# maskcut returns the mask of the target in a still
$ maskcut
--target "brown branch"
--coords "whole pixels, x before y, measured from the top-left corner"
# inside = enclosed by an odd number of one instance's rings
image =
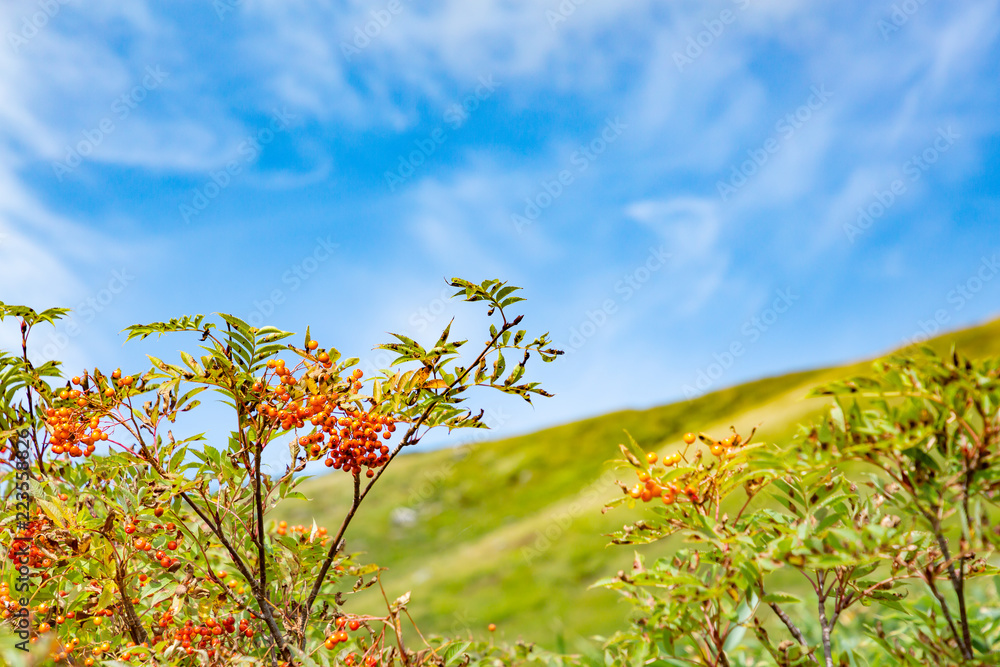
[[[300,634],[299,647],[301,651],[305,649],[306,627],[310,611],[334,560],[344,546],[343,536],[350,522],[357,511],[361,501],[360,488],[360,475],[354,475],[354,488],[352,504],[339,529],[333,541],[318,575],[315,581],[305,604],[300,611],[300,617],[299,630]]]
[[[267,589],[267,567],[264,532],[263,506],[261,488],[261,467],[262,449],[261,442],[259,438],[255,443],[254,478],[254,500],[256,512],[256,530],[253,536],[258,546],[259,590],[258,603],[262,599],[266,604],[260,604],[261,610],[269,627],[277,628],[270,607],[270,602]],[[285,658],[290,657],[283,641],[276,632],[272,631],[272,639]],[[240,439],[244,440],[242,408],[240,403],[238,414]],[[271,653],[271,664],[276,666],[277,658],[275,654]]]
[[[803,646],[809,646],[801,632],[797,627],[789,616],[781,609],[777,603],[771,602],[767,604],[787,628],[799,644]]]
[[[138,645],[145,643],[149,645],[149,637],[135,611],[126,589],[124,566],[124,562],[118,559],[116,554],[116,569],[115,578],[122,600],[125,613],[125,618],[129,628],[129,633],[133,641]]]
[[[29,423],[31,430],[37,461],[41,474],[45,475],[46,473],[43,457],[43,451],[38,442],[37,427],[35,421],[35,414],[33,404],[33,398],[32,383],[26,382],[26,391],[29,410]],[[27,338],[31,328],[23,319],[21,328],[22,334],[22,356],[25,366],[25,370],[33,369],[27,355]]]
[[[947,623],[960,649],[964,655],[965,649],[961,638],[954,623],[945,599],[934,583],[935,577],[928,566],[924,579],[934,596],[939,602]]]

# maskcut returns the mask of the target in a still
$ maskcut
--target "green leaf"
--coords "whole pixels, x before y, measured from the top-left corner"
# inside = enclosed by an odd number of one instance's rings
[[[762,598],[761,597],[761,602],[765,604],[800,604],[802,600],[792,595],[785,593],[780,592],[776,593],[769,593]]]

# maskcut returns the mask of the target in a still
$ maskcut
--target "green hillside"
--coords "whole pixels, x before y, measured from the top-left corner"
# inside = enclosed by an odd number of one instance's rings
[[[609,464],[626,429],[645,449],[666,452],[678,444],[683,433],[691,430],[722,434],[733,424],[742,434],[759,425],[758,439],[764,442],[785,438],[828,405],[824,400],[803,398],[812,387],[829,380],[867,372],[870,361],[845,366],[794,373],[747,383],[688,401],[642,410],[621,411],[512,438],[400,457],[383,477],[347,532],[347,550],[390,569],[383,578],[391,596],[412,590],[411,612],[423,631],[444,634],[484,634],[487,623],[494,622],[508,639],[521,637],[553,648],[563,637],[571,649],[578,638],[608,633],[622,624],[625,608],[609,590],[587,590],[592,581],[627,567],[632,562],[632,550],[607,546],[607,533],[634,518],[626,509],[601,514],[602,505],[619,494]],[[349,501],[350,481],[346,475],[334,474],[312,479],[301,487],[311,501],[287,501],[278,508],[281,517],[294,524],[316,522],[334,531]],[[976,357],[1000,355],[1000,320],[933,339],[931,346],[945,353],[953,342],[966,354]],[[375,590],[352,602],[377,613],[382,601]],[[650,557],[670,550],[672,545],[660,543],[643,548]]]

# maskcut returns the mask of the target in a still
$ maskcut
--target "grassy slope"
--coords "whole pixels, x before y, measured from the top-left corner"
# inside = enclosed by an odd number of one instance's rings
[[[424,631],[452,634],[481,631],[489,621],[498,623],[507,637],[522,637],[551,646],[561,633],[569,639],[610,632],[621,624],[625,609],[608,590],[587,590],[590,583],[631,564],[631,550],[607,546],[606,533],[634,518],[628,509],[601,515],[602,504],[620,494],[607,465],[627,429],[645,449],[663,452],[678,444],[682,433],[692,430],[724,435],[732,423],[742,434],[759,425],[759,438],[764,442],[784,439],[826,406],[825,400],[803,398],[810,388],[826,381],[867,372],[868,361],[847,366],[795,373],[724,389],[696,399],[640,411],[622,411],[508,439],[400,457],[387,472],[347,533],[348,549],[389,568],[383,579],[390,594],[414,591],[410,611]],[[295,524],[316,521],[334,531],[350,495],[349,479],[341,473],[310,480],[301,488],[311,501],[288,501],[278,508],[279,515]],[[1000,324],[1000,320],[938,338],[931,345],[944,353],[954,341],[962,352],[975,357],[1000,355]],[[402,507],[416,511],[417,522],[408,528],[392,523],[392,511]],[[371,590],[354,603],[375,612],[380,601]],[[654,544],[641,549],[650,557],[670,551],[669,544]]]

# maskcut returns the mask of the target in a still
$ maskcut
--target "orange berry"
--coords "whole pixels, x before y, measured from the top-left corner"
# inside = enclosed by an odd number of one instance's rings
[[[693,444],[698,437],[693,433],[688,431],[683,437],[684,442],[688,444]]]
[[[318,342],[314,340],[310,340],[307,346],[309,350],[314,350],[318,348],[319,346]]]
[[[657,453],[653,452],[649,452],[646,456],[647,462],[652,465],[656,463],[658,459]]]

